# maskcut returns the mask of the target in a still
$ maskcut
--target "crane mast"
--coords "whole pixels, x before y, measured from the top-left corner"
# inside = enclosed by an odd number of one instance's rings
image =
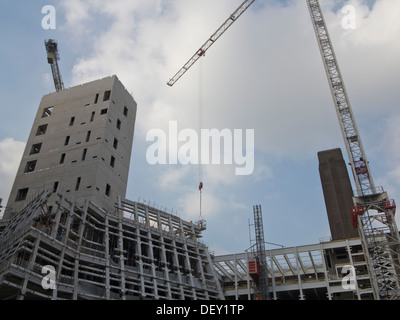
[[[200,58],[205,55],[206,52],[229,28],[252,4],[256,0],[244,0],[241,4],[229,17],[217,30],[203,45],[188,61],[168,82],[167,84],[172,87],[196,62]]]
[[[351,166],[357,190],[357,196],[353,196],[354,206],[351,215],[353,226],[358,229],[371,278],[371,285],[375,299],[396,300],[400,299],[400,258],[399,254],[400,246],[399,234],[394,217],[396,206],[394,201],[388,199],[388,195],[381,187],[380,191],[375,187],[363,146],[337,60],[318,0],[306,0],[315,32],[335,106]]]
[[[57,92],[63,90],[64,90],[64,86],[59,68],[58,61],[59,60],[58,45],[56,41],[51,39],[47,41],[45,41],[45,45],[47,53],[47,58],[48,62],[51,66],[52,73],[54,82],[55,88]]]

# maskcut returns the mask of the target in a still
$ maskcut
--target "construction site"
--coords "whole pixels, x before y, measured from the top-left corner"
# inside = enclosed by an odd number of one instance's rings
[[[268,249],[265,238],[262,205],[254,204],[247,214],[253,214],[252,235],[248,251],[226,255],[213,255],[203,240],[203,233],[207,228],[207,220],[188,221],[145,202],[128,200],[126,195],[135,127],[137,110],[137,103],[116,75],[68,88],[64,86],[58,62],[60,58],[57,41],[45,40],[45,47],[56,91],[42,97],[0,225],[0,299],[5,300],[400,300],[400,236],[395,220],[396,204],[382,187],[375,186],[367,158],[320,5],[318,0],[305,0],[314,30],[346,149],[347,161],[340,148],[318,152],[319,171],[331,235],[330,239],[314,244]],[[256,0],[245,0],[172,78],[166,83],[171,88],[191,68]],[[200,211],[203,181],[199,181]],[[352,169],[349,176],[347,162]],[[352,181],[356,188],[353,192]]]

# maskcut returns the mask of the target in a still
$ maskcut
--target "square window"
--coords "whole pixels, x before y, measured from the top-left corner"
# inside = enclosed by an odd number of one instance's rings
[[[36,136],[44,135],[46,133],[48,125],[46,124],[44,125],[42,125],[38,127],[36,134]]]
[[[49,108],[45,108],[42,115],[42,118],[49,117],[51,116],[53,109],[53,107],[47,107]]]
[[[34,171],[36,166],[37,160],[33,160],[35,161],[31,161],[27,162],[24,173],[29,173]]]
[[[30,155],[41,153],[40,152],[42,145],[42,143],[38,143],[40,144],[36,144],[32,146],[30,153]]]
[[[104,94],[103,101],[107,101],[110,100],[111,95],[111,91],[106,91]]]
[[[30,188],[25,188],[23,189],[19,189],[17,193],[16,200],[14,201],[22,201],[26,199],[29,189]]]
[[[101,111],[101,115],[107,114],[108,110],[109,109],[102,109]]]

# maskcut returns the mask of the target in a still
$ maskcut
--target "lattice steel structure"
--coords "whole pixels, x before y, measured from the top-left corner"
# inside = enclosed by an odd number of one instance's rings
[[[200,58],[205,55],[206,52],[229,28],[252,4],[256,0],[245,0],[229,17],[205,43],[201,47],[188,61],[167,83],[169,86],[173,86],[196,62]]]
[[[30,203],[24,210],[13,216],[10,222],[0,232],[0,299],[111,300],[129,300],[152,299],[181,300],[187,299],[202,300],[224,299],[210,255],[206,246],[198,240],[204,227],[184,220],[178,217],[142,203],[120,199],[115,212],[106,212],[88,201],[81,207],[59,194],[57,202],[49,204],[50,192],[46,192]],[[48,265],[55,269],[54,289],[43,288],[44,275],[42,269]]]
[[[261,205],[253,205],[254,222],[256,243],[255,242],[256,250],[256,259],[259,264],[260,271],[257,287],[258,285],[258,300],[269,300],[268,269],[265,254],[265,242],[264,233],[262,212]]]
[[[45,47],[46,47],[48,63],[50,64],[52,72],[55,88],[57,92],[63,90],[64,88],[64,83],[63,83],[58,63],[59,59],[60,59],[58,49],[58,44],[55,40],[49,39],[51,40],[45,41]]]
[[[353,224],[358,228],[366,253],[366,257],[373,282],[374,293],[376,299],[400,299],[399,262],[399,256],[400,240],[394,216],[396,206],[393,200],[389,200],[387,193],[375,187],[369,166],[361,140],[339,66],[318,0],[307,0],[308,6],[328,80],[350,162],[358,194],[354,198],[355,207],[352,213]]]

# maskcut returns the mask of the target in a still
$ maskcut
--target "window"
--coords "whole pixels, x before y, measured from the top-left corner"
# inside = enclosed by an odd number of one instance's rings
[[[97,93],[95,97],[94,105],[95,104],[99,103],[98,102],[99,97],[99,93]]]
[[[15,201],[22,201],[26,199],[29,189],[30,188],[25,188],[23,189],[19,189],[17,193],[17,195]]]
[[[108,196],[109,198],[111,190],[111,186],[108,184],[107,183],[105,192],[106,196]]]
[[[46,133],[48,125],[46,124],[44,125],[42,125],[38,127],[36,134],[36,136],[44,135]]]
[[[87,149],[85,148],[83,151],[82,157],[82,161],[85,161],[87,153]]]
[[[33,161],[31,161],[27,162],[27,165],[26,165],[24,173],[34,172],[32,171],[34,171],[36,166],[37,160]]]
[[[65,140],[65,141],[64,145],[67,146],[68,145],[70,140],[70,136],[67,136]]]
[[[87,134],[86,138],[86,142],[89,142],[90,140],[91,135],[91,131],[88,131]]]
[[[93,122],[94,120],[95,112],[92,112],[90,122]]]
[[[103,101],[107,101],[110,100],[111,95],[111,91],[106,91],[104,94]]]
[[[121,128],[121,121],[118,119],[117,118],[117,122],[116,126],[119,131]]]
[[[115,164],[115,158],[116,157],[112,156],[111,155],[110,166],[114,168]]]
[[[30,153],[30,155],[41,153],[40,152],[42,145],[42,143],[38,143],[40,144],[36,144],[32,146]]]
[[[78,177],[76,182],[75,191],[78,191],[80,186],[81,181],[81,177]]]
[[[53,107],[47,107],[49,108],[45,108],[42,115],[42,118],[49,117],[51,116],[53,109]]]
[[[118,141],[115,137],[113,144],[114,149],[117,149],[118,147]]]
[[[53,188],[53,193],[56,193],[58,188],[59,182],[58,181],[54,183]]]
[[[128,109],[125,105],[124,107],[124,111],[123,112],[124,116],[127,116],[128,114]]]
[[[64,152],[61,156],[60,160],[60,164],[63,164],[64,163],[66,154]]]
[[[70,121],[69,126],[73,126],[75,119],[75,117],[71,117]]]
[[[101,111],[101,115],[107,114],[108,110],[109,109],[102,109]]]

